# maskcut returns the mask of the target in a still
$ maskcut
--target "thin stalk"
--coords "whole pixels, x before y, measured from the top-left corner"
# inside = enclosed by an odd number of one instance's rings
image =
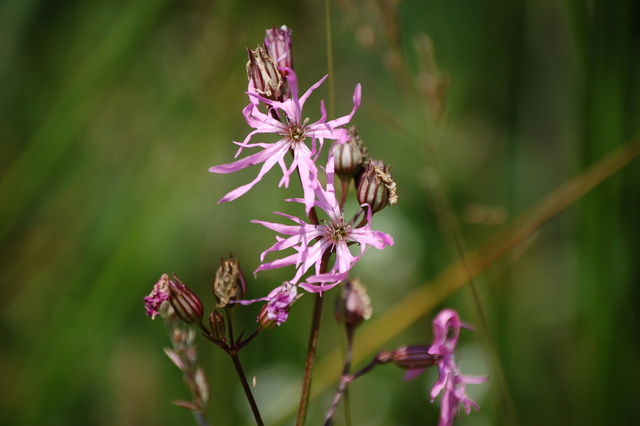
[[[233,362],[241,382],[244,391],[247,399],[250,405],[257,425],[259,426],[263,426],[264,424],[262,419],[258,408],[248,383],[237,353],[229,353],[230,356]]]
[[[303,426],[305,423],[308,409],[311,386],[313,372],[315,365],[319,340],[320,325],[322,316],[323,303],[324,299],[320,293],[317,293],[315,300],[308,351],[303,382],[303,386],[297,415],[296,426]]]
[[[227,318],[227,325],[229,337],[230,345],[233,346],[235,345],[234,333],[233,332],[232,318],[230,313],[230,309],[225,309],[225,313]]]
[[[197,412],[193,412],[194,417],[196,422],[199,426],[210,426],[210,425],[206,419],[204,413]]]
[[[345,362],[339,385],[335,395],[334,396],[331,407],[327,413],[324,425],[329,426],[333,424],[335,413],[339,404],[339,403],[343,396],[347,397],[348,386],[354,378],[350,373],[353,349],[353,337],[354,327],[349,325],[346,326],[347,338],[347,347],[345,357]],[[347,419],[347,423],[350,423],[348,415]],[[345,397],[345,406],[347,401]]]
[[[349,189],[349,185],[352,179],[348,180],[340,178],[341,186],[341,196],[340,203],[339,205],[342,210],[344,206],[344,205],[346,201],[347,194]]]
[[[329,108],[329,116],[331,117],[335,116],[335,109],[334,82],[333,71],[334,67],[333,60],[333,49],[331,25],[330,2],[329,0],[325,0],[325,13],[326,33],[327,55],[328,86],[329,94],[329,100],[328,104]]]

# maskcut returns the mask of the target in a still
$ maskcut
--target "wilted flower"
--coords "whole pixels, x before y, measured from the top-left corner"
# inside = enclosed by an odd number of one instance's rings
[[[259,95],[271,100],[283,101],[285,99],[284,94],[285,89],[282,75],[272,57],[267,54],[262,47],[258,46],[255,50],[247,49],[249,57],[246,67],[248,79],[252,82],[255,90]]]
[[[291,282],[296,284],[311,267],[315,265],[315,275],[299,286],[311,292],[321,292],[334,286],[346,278],[348,272],[361,255],[371,246],[380,249],[393,244],[392,237],[382,232],[371,230],[369,219],[363,226],[345,222],[343,214],[335,195],[334,182],[334,159],[330,154],[326,169],[326,190],[319,185],[314,190],[316,200],[311,204],[325,211],[329,219],[319,224],[310,224],[297,217],[277,212],[276,213],[293,221],[297,225],[287,225],[256,220],[252,221],[282,234],[289,235],[288,239],[278,237],[278,242],[261,254],[261,261],[270,252],[294,248],[296,253],[274,261],[262,263],[255,272],[296,264],[297,272]],[[334,252],[336,256],[333,267],[325,273],[321,273],[323,257]],[[354,257],[348,246],[355,243],[360,245],[360,255]]]
[[[239,147],[236,157],[246,148],[261,148],[262,150],[229,164],[215,166],[208,169],[212,173],[231,173],[259,163],[263,164],[256,178],[252,181],[228,193],[219,202],[232,201],[246,193],[271,169],[278,164],[284,174],[278,185],[288,187],[291,174],[298,170],[303,190],[306,209],[308,213],[313,204],[314,190],[318,186],[315,162],[326,138],[343,144],[348,138],[348,131],[341,127],[349,122],[360,104],[361,92],[360,84],[356,86],[353,97],[354,106],[351,113],[331,121],[326,121],[326,112],[323,101],[321,105],[321,119],[309,125],[307,119],[302,117],[302,107],[313,91],[325,80],[326,75],[299,98],[298,93],[298,84],[296,74],[292,71],[286,76],[292,97],[283,102],[273,101],[262,96],[255,90],[253,82],[249,82],[249,96],[251,102],[243,111],[248,124],[255,129],[241,143],[235,142]],[[273,133],[282,137],[277,143],[248,143],[255,134]],[[271,114],[262,113],[258,108],[260,101],[274,110],[277,116],[282,117],[284,122],[279,121]],[[285,156],[290,152],[294,155],[290,166],[285,163]],[[311,139],[311,148],[305,143],[307,139]]]
[[[146,315],[151,317],[153,319],[160,314],[160,307],[163,302],[169,300],[169,278],[167,274],[163,274],[153,288],[151,292],[148,296],[144,297],[144,301],[146,309]]]
[[[144,298],[146,310],[146,314],[154,319],[160,312],[160,308],[163,302],[168,301],[176,314],[181,320],[187,323],[192,323],[201,321],[203,316],[203,309],[202,304],[198,297],[174,275],[173,280],[169,278],[167,274],[163,274],[160,279],[154,286],[151,293]]]

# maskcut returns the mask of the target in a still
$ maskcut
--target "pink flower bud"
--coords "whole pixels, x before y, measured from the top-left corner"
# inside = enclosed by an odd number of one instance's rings
[[[291,48],[291,30],[284,25],[279,28],[274,27],[271,29],[266,30],[265,40],[264,44],[269,55],[274,60],[283,76],[286,77],[288,70],[293,70],[293,62]]]
[[[342,294],[337,300],[335,313],[336,319],[339,323],[344,323],[351,326],[356,326],[360,324],[371,317],[372,312],[371,301],[367,293],[365,288],[358,279],[354,279],[345,282],[342,288]]]

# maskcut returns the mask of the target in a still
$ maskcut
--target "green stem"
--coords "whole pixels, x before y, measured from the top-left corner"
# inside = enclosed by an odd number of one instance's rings
[[[320,326],[322,315],[323,303],[324,299],[320,293],[317,292],[315,301],[312,321],[310,338],[303,382],[303,387],[300,400],[296,423],[296,426],[303,426],[305,423],[308,409],[311,386],[313,370],[314,370],[319,339]]]
[[[326,32],[327,54],[328,85],[329,95],[329,100],[328,104],[329,116],[331,117],[335,116],[334,78],[333,75],[333,49],[331,28],[330,5],[330,0],[325,0],[325,14]]]
[[[248,383],[237,353],[229,353],[237,372],[247,399],[250,405],[257,425],[259,426],[263,426],[264,424],[262,419],[258,408]]]
[[[345,396],[345,404],[347,403],[346,399],[348,394],[348,385],[353,380],[353,376],[349,375],[351,366],[353,349],[353,341],[354,327],[347,324],[346,326],[347,340],[347,348],[345,356],[345,362],[339,385],[335,395],[334,396],[331,407],[326,416],[324,426],[331,426],[333,423],[336,410],[341,399]],[[345,409],[346,413],[346,419],[347,423],[350,423],[350,413],[346,405]]]

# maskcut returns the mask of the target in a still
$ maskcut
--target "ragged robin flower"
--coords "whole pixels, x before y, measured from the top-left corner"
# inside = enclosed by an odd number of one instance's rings
[[[478,411],[478,404],[467,396],[465,390],[465,384],[477,384],[486,381],[488,377],[482,377],[462,375],[454,359],[454,352],[458,343],[459,332],[462,327],[471,328],[462,323],[457,312],[451,309],[444,309],[433,319],[433,329],[434,337],[429,353],[442,358],[438,362],[439,379],[434,385],[430,394],[432,402],[442,392],[440,406],[441,406],[439,426],[448,426],[452,425],[462,403],[466,414],[470,413],[471,407]]]
[[[310,224],[299,218],[282,213],[276,213],[293,221],[295,226],[256,220],[252,221],[289,237],[285,238],[278,237],[278,242],[261,254],[262,263],[255,272],[292,265],[296,265],[297,271],[291,282],[296,284],[310,268],[315,266],[315,274],[299,286],[311,292],[320,292],[329,289],[344,280],[351,268],[365,251],[371,246],[382,249],[393,244],[392,237],[382,232],[372,230],[370,224],[371,215],[370,209],[366,209],[367,219],[363,224],[354,221],[346,222],[336,197],[334,185],[334,159],[330,154],[326,168],[326,190],[320,184],[314,189],[315,198],[313,205],[323,210],[329,219],[318,224]],[[263,262],[268,253],[283,250],[292,248],[297,252],[271,262]],[[332,267],[327,272],[321,271],[325,255],[335,253],[335,260]],[[360,245],[359,255],[353,255],[348,247],[354,244]],[[303,200],[296,199],[291,201],[303,202]]]
[[[249,82],[249,93],[250,103],[243,111],[246,121],[254,129],[241,143],[235,142],[239,147],[236,157],[246,148],[260,148],[260,151],[231,163],[208,168],[211,173],[231,173],[262,162],[262,167],[254,180],[228,193],[219,201],[220,203],[234,200],[246,193],[265,176],[277,163],[284,174],[278,185],[288,187],[292,173],[298,170],[303,190],[305,207],[308,214],[314,202],[314,191],[318,185],[317,172],[315,163],[326,138],[342,144],[349,139],[348,132],[343,126],[349,123],[360,104],[361,94],[361,86],[357,84],[353,96],[354,105],[350,114],[328,121],[324,103],[321,103],[321,116],[319,120],[310,124],[308,118],[303,118],[302,111],[304,104],[314,90],[325,80],[326,76],[315,84],[299,98],[298,92],[298,81],[293,69],[286,76],[292,97],[283,102],[273,101],[257,94],[252,81]],[[269,133],[277,134],[282,138],[274,143],[249,143],[256,134],[267,134]],[[258,109],[261,102],[277,112],[275,114],[265,114]],[[294,155],[290,165],[285,164],[285,156],[290,152]],[[277,120],[274,116],[281,117],[282,121]],[[307,139],[311,141],[310,146],[307,145]]]

